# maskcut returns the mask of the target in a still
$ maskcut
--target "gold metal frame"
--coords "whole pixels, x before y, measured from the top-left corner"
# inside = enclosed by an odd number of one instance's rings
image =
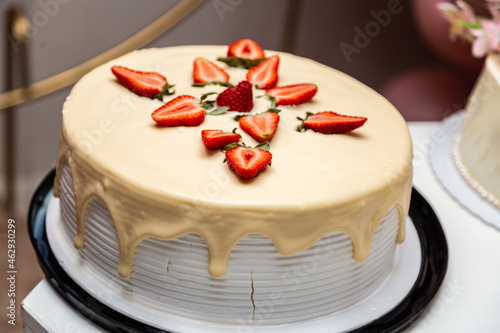
[[[183,0],[151,24],[131,37],[127,40],[105,52],[79,65],[50,77],[17,89],[0,94],[0,110],[24,103],[28,99],[38,98],[59,90],[68,86],[74,83],[92,69],[123,54],[142,47],[157,38],[168,30],[190,13],[201,4],[204,0]]]

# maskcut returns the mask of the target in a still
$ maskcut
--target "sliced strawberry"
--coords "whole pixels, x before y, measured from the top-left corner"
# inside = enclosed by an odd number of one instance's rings
[[[186,95],[181,95],[166,103],[152,113],[152,117],[155,122],[162,126],[172,127],[179,126],[198,126],[204,121],[205,115],[205,111],[199,104],[199,100],[192,96]]]
[[[226,132],[218,130],[203,130],[201,133],[203,144],[209,149],[221,149],[225,147],[229,144],[239,142],[240,138],[241,138],[240,134],[231,132],[231,133]]]
[[[297,105],[305,103],[310,101],[316,93],[318,88],[317,85],[309,83],[304,83],[271,88],[266,90],[266,95],[273,97],[276,101],[276,105]]]
[[[217,100],[217,106],[227,106],[229,107],[228,111],[232,111],[247,112],[251,111],[253,107],[253,98],[252,85],[247,81],[241,81],[238,85],[228,88],[218,95]]]
[[[241,178],[252,178],[256,176],[266,168],[271,163],[272,155],[270,152],[263,149],[257,148],[242,147],[238,146],[239,147],[234,147],[228,150],[225,155],[228,166],[238,174]]]
[[[194,83],[203,83],[222,82],[226,83],[229,81],[229,77],[228,73],[214,63],[207,59],[199,57],[194,60],[193,77]]]
[[[240,39],[235,42],[229,45],[229,48],[227,54],[228,57],[235,57],[251,59],[257,59],[264,58],[265,56],[264,52],[260,45],[254,41],[249,39]]]
[[[138,95],[153,98],[162,94],[169,94],[168,89],[172,86],[169,86],[166,78],[161,74],[154,72],[145,72],[133,70],[122,66],[112,66],[111,70],[121,84],[122,83],[126,88]]]
[[[264,113],[239,117],[238,121],[241,128],[243,130],[253,138],[259,142],[269,142],[273,137],[277,129],[280,118],[276,112],[264,112]]]
[[[260,89],[267,89],[272,88],[277,85],[278,80],[278,76],[279,56],[275,55],[250,68],[247,73],[247,80],[254,85],[255,85]]]
[[[302,125],[298,125],[297,131],[303,131],[306,129],[312,129],[313,131],[325,134],[332,134],[349,132],[363,125],[368,119],[364,117],[348,116],[329,111],[322,112],[319,112],[315,114],[309,112],[305,120],[298,118],[298,119],[303,121]]]

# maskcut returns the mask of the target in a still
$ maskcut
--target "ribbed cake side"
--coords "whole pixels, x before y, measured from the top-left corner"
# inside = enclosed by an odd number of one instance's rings
[[[121,279],[116,273],[118,266],[118,242],[113,223],[104,203],[97,199],[90,204],[87,215],[85,249],[78,251],[72,245],[76,230],[75,206],[71,173],[67,165],[62,174],[60,207],[66,242],[78,258],[77,263],[63,263],[67,265],[80,264],[102,286],[103,290],[89,290],[91,294],[103,295],[111,292],[122,296],[150,311],[178,316],[188,320],[236,325],[276,325],[310,320],[342,310],[366,298],[381,286],[391,271],[396,245],[395,241],[398,228],[398,210],[392,206],[373,236],[369,258],[359,264],[352,259],[352,242],[345,233],[334,232],[324,236],[313,246],[292,256],[284,257],[278,253],[270,240],[261,235],[250,235],[244,238],[234,247],[229,260],[227,273],[222,279],[214,279],[208,273],[208,248],[203,239],[196,235],[186,235],[170,241],[146,239],[139,245],[135,256],[134,273],[129,280]]]

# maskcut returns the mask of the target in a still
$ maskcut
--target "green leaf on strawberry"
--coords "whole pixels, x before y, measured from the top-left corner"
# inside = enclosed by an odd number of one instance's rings
[[[213,81],[215,82],[196,83],[192,84],[192,87],[204,87],[208,85],[218,85],[224,87],[231,87],[233,86],[231,83],[218,81]]]
[[[206,113],[208,115],[221,115],[227,113],[227,112],[229,108],[228,106],[222,106],[224,107],[219,107],[212,110]]]
[[[252,59],[237,57],[218,57],[217,60],[226,64],[231,67],[249,69],[259,64],[263,61],[267,59],[265,58],[256,59]]]

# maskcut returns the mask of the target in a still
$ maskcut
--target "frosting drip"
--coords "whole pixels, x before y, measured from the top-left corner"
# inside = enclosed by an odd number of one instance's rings
[[[173,314],[186,319],[224,324],[261,326],[287,324],[316,318],[336,312],[364,300],[384,284],[388,276],[393,275],[393,265],[402,258],[394,241],[398,230],[398,211],[392,207],[373,236],[369,257],[362,264],[352,261],[352,243],[348,236],[340,232],[327,234],[311,247],[293,256],[285,257],[277,253],[271,241],[263,235],[250,235],[238,242],[231,253],[226,274],[220,279],[212,279],[207,271],[208,259],[208,249],[204,240],[197,235],[186,235],[171,241],[161,241],[150,238],[140,242],[135,255],[133,276],[128,280],[121,279],[117,273],[119,253],[115,229],[106,206],[98,199],[92,200],[87,212],[85,250],[76,250],[72,244],[76,233],[76,222],[72,178],[69,167],[65,165],[61,178],[61,199],[54,199],[51,203],[54,207],[48,215],[48,236],[56,255],[72,278],[92,294],[105,295],[123,295],[128,303],[140,304],[151,313],[160,312],[163,319]],[[116,309],[126,313],[131,313],[119,306],[112,296],[103,299]],[[160,320],[155,322],[155,326],[170,331],[185,331],[166,326]],[[78,279],[89,278],[99,281],[101,286],[90,285]],[[83,270],[77,273],[71,270],[72,262]]]
[[[109,210],[117,235],[119,247],[119,275],[124,278],[131,277],[135,250],[145,238],[172,240],[191,233],[204,238],[209,251],[209,274],[216,279],[224,276],[229,257],[234,246],[247,235],[258,234],[268,237],[282,256],[289,256],[310,247],[326,234],[339,231],[350,236],[353,246],[353,260],[362,261],[368,257],[371,240],[379,224],[393,205],[399,210],[399,225],[397,242],[403,242],[405,234],[404,223],[406,218],[411,194],[412,156],[411,140],[404,120],[387,101],[360,83],[330,68],[305,59],[281,53],[280,85],[311,81],[306,77],[318,78],[319,91],[313,102],[297,107],[282,107],[280,126],[271,144],[274,164],[253,181],[243,181],[228,171],[220,156],[208,154],[201,143],[199,132],[207,128],[232,129],[235,125],[231,115],[208,117],[200,127],[168,129],[155,127],[149,115],[158,105],[156,101],[137,98],[114,81],[108,69],[113,63],[141,70],[155,64],[159,69],[168,68],[167,79],[176,83],[179,94],[189,93],[196,96],[217,88],[190,88],[191,61],[197,56],[215,57],[225,53],[225,47],[177,47],[160,50],[146,50],[132,53],[94,70],[76,85],[64,106],[54,194],[59,196],[59,183],[63,166],[68,163],[73,176],[77,225],[77,232],[74,243],[77,248],[83,248],[85,243],[85,216],[88,205],[93,198],[100,198]],[[296,116],[305,114],[305,110],[321,111],[330,109],[342,113],[369,117],[367,124],[353,134],[329,136],[311,132],[299,133],[294,131]],[[121,119],[115,102],[124,96],[129,99],[131,112]],[[232,83],[244,77],[245,71],[229,69]],[[252,113],[264,112],[268,105],[259,98]],[[97,127],[102,135],[93,137],[98,144],[88,145]],[[219,191],[207,191],[209,183],[219,185]],[[161,156],[161,151],[169,151],[169,158]],[[243,134],[246,144],[253,142]],[[335,153],[322,151],[327,147]]]

